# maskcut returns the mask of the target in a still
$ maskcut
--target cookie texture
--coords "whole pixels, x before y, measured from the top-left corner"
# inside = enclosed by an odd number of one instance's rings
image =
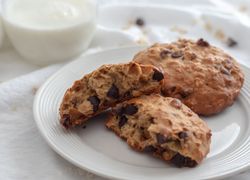
[[[158,93],[162,84],[164,77],[163,73],[157,68],[151,65],[141,65],[134,62],[129,62],[131,63],[124,64],[104,65],[99,68],[91,73],[86,75],[81,79],[74,82],[73,86],[68,89],[65,94],[63,98],[62,102],[60,106],[60,121],[62,125],[66,128],[70,128],[76,126],[81,125],[88,119],[113,106],[117,103],[126,100],[145,94]]]
[[[235,59],[220,49],[211,45],[206,41],[202,39],[195,41],[185,39],[181,39],[176,42],[165,44],[155,44],[147,49],[136,54],[133,60],[136,62],[143,64],[151,64],[160,68],[164,71],[166,78],[162,87],[162,91],[163,95],[180,99],[185,104],[195,112],[201,115],[211,115],[220,112],[230,105],[232,105],[239,93],[244,81],[244,75]]]
[[[149,95],[138,97],[119,104],[114,108],[111,115],[106,123],[106,127],[114,131],[117,135],[126,140],[126,141],[134,150],[150,153],[179,167],[193,167],[200,163],[205,158],[209,151],[211,139],[211,131],[205,122],[199,118],[197,114],[196,114],[186,106],[178,99],[169,97],[164,97],[158,94]]]

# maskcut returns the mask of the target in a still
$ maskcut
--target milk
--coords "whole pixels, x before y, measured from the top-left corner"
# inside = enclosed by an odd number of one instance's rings
[[[27,59],[37,64],[44,65],[66,60],[78,55],[84,51],[88,46],[93,36],[96,25],[96,6],[95,1],[89,0],[6,0],[3,4],[3,14],[4,26],[7,34],[13,45],[20,54]]]

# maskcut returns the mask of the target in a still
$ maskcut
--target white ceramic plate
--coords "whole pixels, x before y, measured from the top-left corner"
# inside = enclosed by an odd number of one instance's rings
[[[71,86],[74,81],[80,78],[86,73],[90,72],[103,64],[125,62],[131,59],[135,53],[142,49],[140,47],[130,47],[110,50],[88,55],[65,66],[51,77],[47,81],[40,89],[36,97],[34,104],[34,115],[39,129],[52,148],[63,157],[78,166],[105,177],[123,179],[167,179],[209,179],[225,177],[247,169],[250,161],[250,126],[249,122],[250,114],[250,70],[242,65],[246,78],[245,83],[239,97],[234,104],[223,112],[213,117],[204,118],[212,130],[212,140],[211,151],[208,156],[201,165],[193,169],[187,168],[178,169],[148,155],[136,152],[130,149],[127,144],[111,132],[106,129],[104,125],[105,115],[101,115],[90,121],[85,129],[80,128],[72,131],[65,131],[58,122],[59,117],[58,112],[59,105],[66,89]]]

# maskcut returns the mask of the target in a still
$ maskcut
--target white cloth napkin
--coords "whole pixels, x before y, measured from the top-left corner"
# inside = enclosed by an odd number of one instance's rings
[[[42,180],[59,179],[63,180],[72,179],[99,179],[91,174],[72,165],[63,159],[52,150],[41,136],[37,128],[33,119],[32,108],[33,101],[36,91],[45,80],[49,76],[58,69],[62,65],[55,65],[32,73],[2,84],[0,86],[0,180],[29,180],[37,179]]]
[[[104,179],[80,169],[71,164],[59,156],[52,150],[41,136],[33,119],[32,107],[34,96],[37,90],[48,77],[63,65],[54,65],[49,67],[39,70],[27,75],[0,84],[0,180],[31,180],[35,179],[42,180],[54,180],[61,179],[59,180],[77,179]],[[112,42],[106,40],[111,38],[104,35],[107,31],[100,30],[99,34],[94,40],[91,47],[93,48],[89,51],[95,51],[103,49],[105,47],[116,46],[122,42],[126,41],[128,45],[133,43],[133,36],[123,34],[120,36],[118,31],[117,37],[112,38]],[[249,172],[229,178],[228,180],[238,179],[239,180],[245,180],[250,179],[250,172]]]

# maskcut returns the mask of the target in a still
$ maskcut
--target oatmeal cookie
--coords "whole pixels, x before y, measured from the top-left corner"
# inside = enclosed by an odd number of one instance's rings
[[[151,95],[144,95],[119,104],[114,108],[111,115],[106,123],[106,127],[114,131],[117,135],[126,140],[129,145],[134,149],[138,151],[151,153],[155,156],[167,161],[179,167],[193,167],[200,163],[205,158],[209,151],[211,139],[211,131],[205,122],[199,118],[199,116],[192,111],[179,100],[175,98],[161,96],[158,94],[153,94]]]
[[[60,121],[62,125],[66,128],[77,126],[82,124],[88,119],[111,107],[117,103],[125,100],[145,94],[148,94],[160,92],[160,88],[162,84],[164,77],[163,73],[157,68],[151,65],[141,65],[135,62],[125,64],[103,65],[98,69],[89,74],[85,75],[82,79],[74,82],[73,86],[68,89],[65,94],[63,98],[62,102],[60,106]]]
[[[181,101],[195,112],[201,115],[211,115],[220,112],[232,104],[239,94],[241,88],[242,88],[244,80],[244,75],[235,59],[220,49],[211,45],[206,40],[200,39],[195,42],[191,40],[181,39],[176,42],[165,44],[156,44],[143,51],[136,54],[133,60],[136,62],[143,64],[152,64],[162,69],[165,73],[166,78],[162,87],[162,91],[163,95],[180,99]]]

